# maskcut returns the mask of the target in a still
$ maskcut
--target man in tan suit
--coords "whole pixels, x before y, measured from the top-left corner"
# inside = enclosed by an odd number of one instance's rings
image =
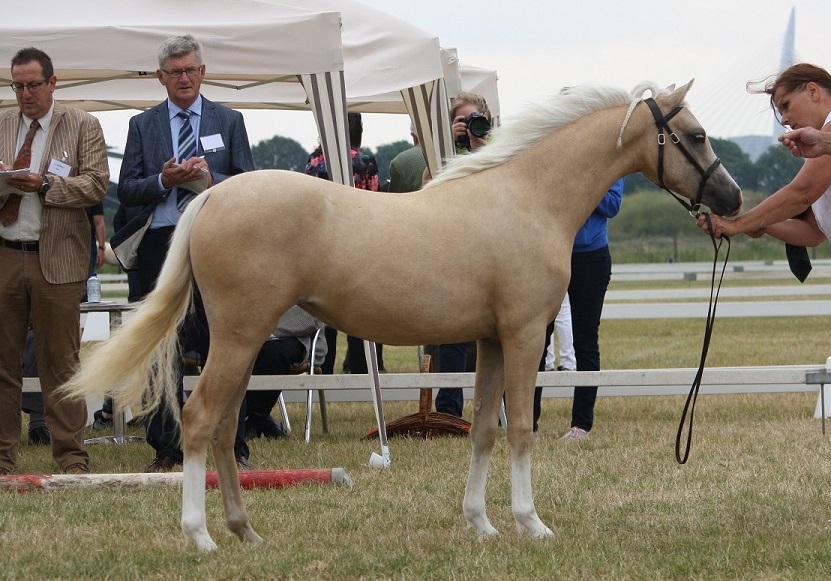
[[[67,380],[79,363],[80,335],[80,300],[84,293],[89,261],[90,227],[84,208],[104,199],[109,178],[105,140],[97,119],[82,111],[53,101],[56,79],[50,57],[36,48],[21,49],[11,60],[12,87],[20,108],[0,111],[0,170],[29,169],[0,184],[0,369],[0,474],[13,472],[16,467],[16,449],[21,429],[22,358],[29,322],[33,327],[47,425],[51,432],[53,457],[61,470],[70,473],[88,472],[88,454],[83,445],[83,430],[86,423],[86,407],[83,401],[67,401],[55,396],[55,390]]]

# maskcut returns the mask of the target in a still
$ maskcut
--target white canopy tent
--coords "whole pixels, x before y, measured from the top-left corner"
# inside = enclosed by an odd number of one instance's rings
[[[5,18],[0,27],[0,56],[8,61],[18,48],[37,45],[53,57],[59,82],[56,98],[91,111],[146,108],[157,104],[164,96],[155,77],[157,47],[167,35],[191,33],[203,43],[207,68],[203,91],[209,99],[236,109],[312,109],[327,159],[333,167],[332,180],[350,184],[348,145],[340,136],[348,135],[340,113],[344,94],[351,110],[370,112],[409,112],[424,144],[432,171],[438,169],[451,143],[448,133],[438,38],[390,15],[350,0],[204,0],[195,11],[192,4],[184,1],[130,0],[115,4],[92,0],[80,0],[69,5],[42,0],[31,0],[28,13],[50,14],[49,24],[14,13]],[[0,89],[0,107],[17,105],[11,89]]]
[[[202,91],[211,99],[235,108],[311,108],[333,181],[353,183],[346,126],[346,96],[358,107],[376,96],[398,90],[420,136],[432,173],[440,168],[441,160],[452,152],[438,38],[395,18],[350,0],[287,0],[296,7],[269,0],[202,0],[195,10],[192,2],[155,0],[126,0],[115,3],[92,0],[58,3],[48,0],[29,0],[26,12],[11,11],[0,24],[0,56],[8,62],[21,47],[37,46],[53,57],[59,82],[56,97],[90,111],[150,107],[164,97],[155,75],[158,45],[168,36],[190,32],[203,43],[207,72]],[[17,106],[10,88],[0,88],[0,107]],[[0,77],[8,85],[11,79]]]
[[[0,58],[8,62],[19,48],[34,46],[47,52],[53,59],[59,81],[56,97],[91,111],[124,108],[146,108],[159,102],[164,95],[155,76],[158,48],[163,39],[174,34],[192,33],[202,42],[208,66],[207,83],[218,83],[236,92],[247,88],[290,85],[304,93],[315,118],[336,181],[350,184],[352,176],[345,125],[345,85],[340,30],[341,20],[338,11],[324,11],[277,5],[257,0],[203,0],[196,11],[192,3],[157,0],[138,0],[110,3],[93,0],[80,0],[70,3],[56,3],[49,0],[28,0],[26,11],[11,11],[0,24]],[[0,94],[0,107],[17,106],[11,88],[4,88]],[[45,18],[32,18],[31,14],[42,14]]]
[[[461,83],[464,91],[480,94],[485,98],[492,113],[492,122],[494,126],[500,125],[501,118],[501,114],[497,82],[498,78],[495,70],[489,70],[463,64],[461,64],[460,69]]]

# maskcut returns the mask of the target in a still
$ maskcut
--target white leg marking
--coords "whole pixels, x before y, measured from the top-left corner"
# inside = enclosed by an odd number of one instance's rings
[[[195,543],[198,548],[203,551],[213,551],[218,547],[210,536],[206,527],[205,490],[206,466],[205,455],[201,459],[185,458],[183,469],[183,494],[181,526],[185,538]]]
[[[531,485],[530,458],[530,448],[524,453],[512,458],[512,508],[518,531],[522,533],[527,533],[536,538],[553,537],[554,533],[540,520],[535,509]]]
[[[467,521],[480,537],[490,537],[498,535],[498,530],[491,525],[486,513],[485,490],[488,471],[489,457],[482,458],[480,453],[476,449],[475,445],[471,461],[463,504],[463,512]]]

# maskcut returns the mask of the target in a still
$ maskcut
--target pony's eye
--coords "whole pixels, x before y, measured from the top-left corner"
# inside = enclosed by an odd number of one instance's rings
[[[701,132],[691,135],[693,143],[697,144],[701,144],[705,143],[706,139],[706,134],[702,132]]]

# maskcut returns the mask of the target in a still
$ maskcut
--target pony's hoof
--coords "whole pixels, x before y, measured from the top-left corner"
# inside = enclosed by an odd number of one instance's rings
[[[527,534],[531,537],[540,539],[547,538],[552,538],[557,535],[540,521],[537,525],[531,526],[525,526],[518,523],[516,524],[517,530],[519,534]]]
[[[263,539],[255,532],[253,528],[249,526],[244,530],[238,534],[239,538],[244,542],[255,544],[259,544],[263,543]]]
[[[492,526],[485,512],[475,511],[465,511],[465,517],[468,525],[475,530],[480,539],[497,536],[499,533],[497,529]]]
[[[481,540],[485,540],[493,538],[499,536],[499,531],[489,524],[488,527],[482,530],[478,530],[478,538]]]
[[[479,539],[482,540],[498,536],[500,532],[487,521],[483,523],[476,524],[470,523],[470,525],[476,532]]]
[[[217,550],[218,546],[216,544],[209,535],[205,534],[206,535],[198,535],[192,538],[191,539],[199,550],[205,552],[211,552]]]

